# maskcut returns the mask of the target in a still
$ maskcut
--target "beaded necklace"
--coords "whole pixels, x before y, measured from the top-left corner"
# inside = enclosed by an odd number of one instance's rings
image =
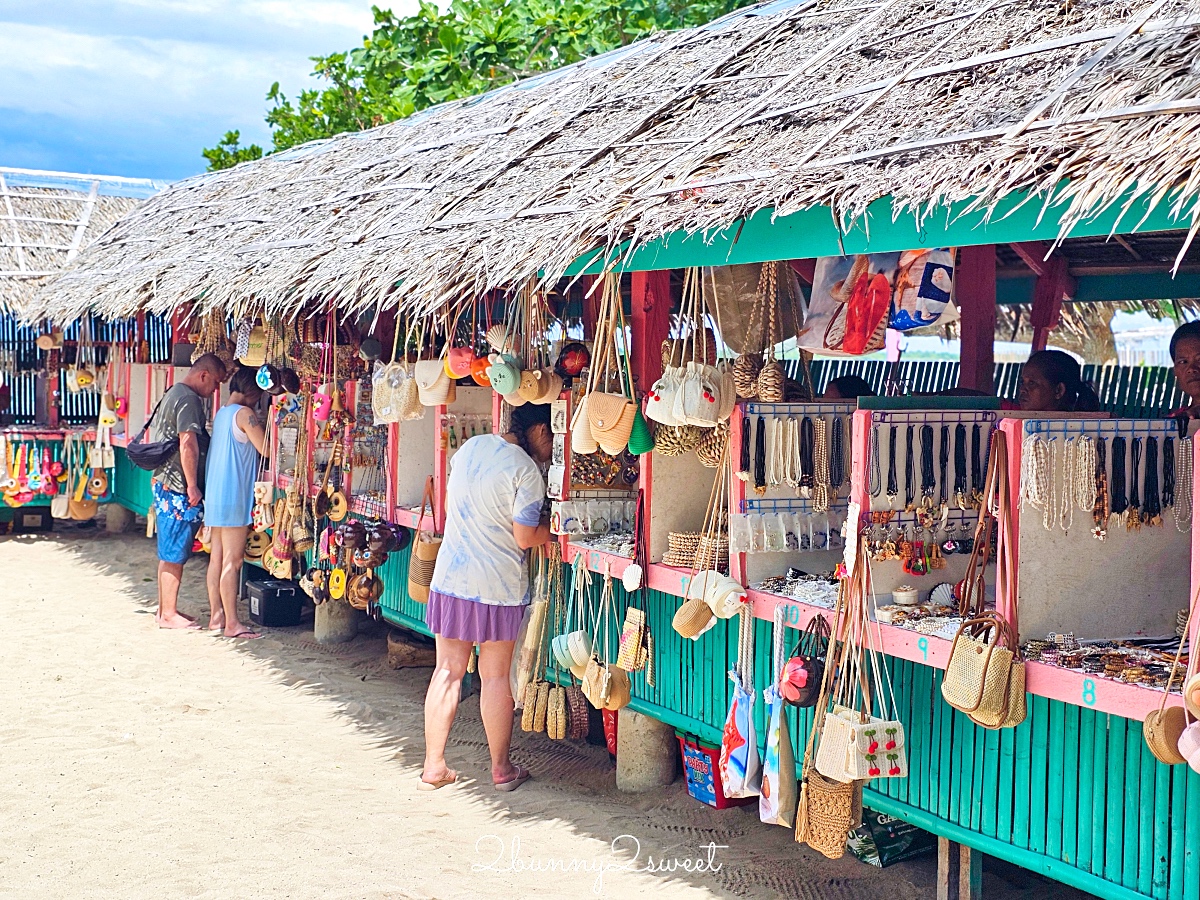
[[[887,492],[889,508],[894,508],[898,494],[897,471],[897,434],[898,426],[891,425],[889,435],[889,461],[887,479]]]
[[[911,424],[906,429],[905,488],[905,509],[911,512],[914,508],[915,488],[914,428]]]

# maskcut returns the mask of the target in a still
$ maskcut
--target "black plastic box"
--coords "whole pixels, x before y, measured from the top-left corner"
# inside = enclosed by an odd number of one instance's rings
[[[302,595],[295,582],[275,579],[258,581],[249,581],[246,585],[250,620],[256,624],[268,627],[285,627],[299,625],[301,621]]]

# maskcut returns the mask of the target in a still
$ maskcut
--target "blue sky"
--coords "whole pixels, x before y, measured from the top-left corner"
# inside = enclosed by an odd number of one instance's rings
[[[291,96],[312,81],[308,57],[351,48],[371,29],[370,0],[38,0],[0,0],[0,166],[6,166],[174,180],[204,170],[201,147],[213,145],[227,129],[241,129],[243,140],[269,146],[269,132],[263,121],[266,91],[276,79]],[[398,13],[415,6],[415,0],[390,4]]]

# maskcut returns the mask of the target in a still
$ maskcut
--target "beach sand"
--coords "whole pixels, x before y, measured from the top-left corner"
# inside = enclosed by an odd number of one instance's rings
[[[311,626],[268,630],[264,640],[234,642],[199,632],[167,632],[155,628],[154,544],[140,535],[114,535],[67,525],[59,535],[0,539],[0,567],[5,581],[0,671],[0,896],[27,898],[413,898],[630,896],[653,890],[660,897],[926,898],[934,896],[932,856],[880,871],[848,857],[833,862],[793,843],[787,830],[758,823],[755,809],[711,810],[688,798],[681,784],[632,798],[615,791],[613,766],[605,749],[516,732],[514,755],[536,778],[511,795],[492,790],[476,697],[464,700],[448,754],[465,782],[431,794],[416,791],[422,753],[422,702],[429,669],[392,671],[384,665],[386,628],[376,625],[349,645],[323,648],[312,641]],[[1044,897],[1048,884],[1014,869],[984,878],[988,898]],[[181,608],[205,621],[204,558],[187,565]],[[646,870],[649,860],[706,860],[708,843],[718,844],[711,870],[670,875]],[[636,859],[629,838],[615,854],[610,843],[623,834],[640,842]],[[532,871],[556,864],[572,871]]]

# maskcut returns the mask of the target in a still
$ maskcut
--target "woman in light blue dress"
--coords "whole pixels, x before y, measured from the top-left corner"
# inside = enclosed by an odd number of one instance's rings
[[[205,522],[211,531],[211,552],[207,580],[210,609],[209,629],[233,638],[256,638],[262,636],[241,624],[237,614],[238,585],[253,504],[253,490],[260,454],[265,452],[265,432],[252,407],[258,404],[263,392],[256,383],[254,369],[241,368],[231,378],[229,402],[218,411],[214,419],[212,438],[207,457],[205,497]]]

